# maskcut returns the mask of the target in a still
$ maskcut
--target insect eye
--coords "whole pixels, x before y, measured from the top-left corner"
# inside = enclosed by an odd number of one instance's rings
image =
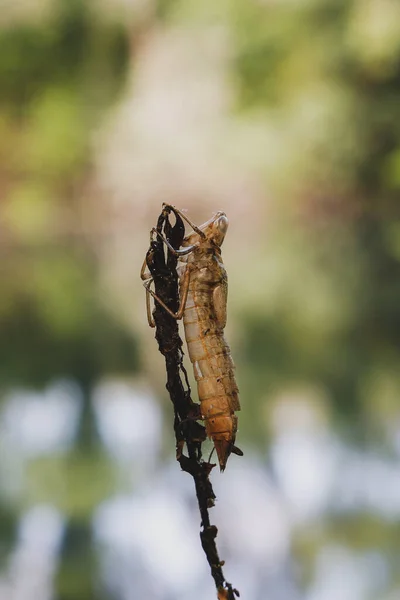
[[[219,217],[218,222],[218,227],[221,233],[225,234],[228,228],[229,222],[226,216],[224,215],[223,215]]]

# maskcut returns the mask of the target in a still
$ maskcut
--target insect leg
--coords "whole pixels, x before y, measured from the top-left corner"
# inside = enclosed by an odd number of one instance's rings
[[[142,280],[147,280],[151,278],[152,277],[150,273],[146,273],[146,269],[147,265],[146,258],[145,258],[140,272],[140,276]]]
[[[182,318],[184,311],[187,299],[189,289],[190,273],[190,269],[189,264],[186,268],[181,286],[182,295],[180,305],[178,310],[175,314],[150,288],[152,280],[149,279],[142,284],[145,286],[147,292],[174,318],[178,320]]]
[[[155,327],[155,323],[153,319],[151,311],[150,298],[150,294],[149,290],[147,286],[150,285],[153,279],[150,273],[146,273],[146,269],[147,265],[146,258],[145,258],[140,272],[140,276],[143,281],[144,279],[144,285],[146,288],[146,309],[148,321],[149,326],[153,328]]]
[[[150,300],[150,295],[151,297],[150,291],[146,284],[150,285],[153,280],[154,279],[150,279],[145,282],[146,292],[146,309],[148,321],[149,326],[153,328],[155,327],[155,323],[153,318],[152,316]]]
[[[178,209],[171,205],[165,203],[162,205],[166,208],[170,208],[171,209],[189,224],[195,232],[199,234],[201,238],[206,238],[206,234],[192,222],[191,222],[189,218]]]
[[[210,463],[212,456],[215,450],[215,446],[213,446],[213,447],[210,454],[208,459],[208,463]]]
[[[242,450],[236,446],[234,445],[232,445],[231,450],[231,452],[239,456],[243,456],[244,454]]]
[[[197,244],[194,244],[185,248],[181,250],[176,250],[164,236],[158,231],[154,228],[151,231],[151,233],[156,233],[160,238],[167,246],[173,255],[178,256],[183,256],[190,253],[191,252],[197,247]]]

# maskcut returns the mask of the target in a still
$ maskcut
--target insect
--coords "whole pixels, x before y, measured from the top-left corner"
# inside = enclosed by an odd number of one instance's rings
[[[227,459],[232,452],[239,455],[244,453],[234,445],[237,429],[237,417],[234,412],[240,410],[238,390],[234,374],[234,366],[229,347],[224,337],[227,313],[227,276],[221,256],[221,249],[228,227],[228,219],[224,212],[218,212],[208,221],[198,227],[189,220],[181,211],[170,205],[163,205],[185,220],[192,228],[193,232],[184,238],[181,249],[175,250],[166,238],[153,228],[151,235],[158,235],[181,263],[178,269],[179,277],[180,305],[176,314],[163,303],[151,289],[152,277],[146,270],[146,262],[142,266],[141,274],[146,290],[147,315],[150,326],[154,327],[150,306],[150,295],[174,318],[183,320],[189,358],[193,365],[194,374],[197,384],[202,419],[205,423],[207,435],[212,438],[217,454],[221,471],[225,469]]]

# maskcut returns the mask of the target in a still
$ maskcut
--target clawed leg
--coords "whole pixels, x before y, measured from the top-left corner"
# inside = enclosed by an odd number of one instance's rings
[[[190,220],[187,216],[178,209],[172,205],[165,203],[163,203],[163,207],[172,209],[173,212],[177,214],[183,219],[192,227],[193,231],[194,231],[200,235],[200,237],[205,238],[206,236],[204,232],[192,222]]]
[[[172,317],[178,320],[182,318],[184,311],[187,299],[189,289],[190,273],[190,264],[186,268],[180,288],[181,292],[181,300],[179,308],[176,313],[171,310],[150,288],[151,283],[153,280],[152,278],[144,281],[144,285],[146,289],[147,295],[151,295]]]
[[[146,309],[148,321],[149,326],[153,328],[155,327],[155,323],[152,315],[151,308],[150,298],[151,294],[149,288],[150,285],[153,280],[152,278],[143,283],[146,289]]]
[[[145,259],[141,269],[140,276],[143,281],[143,284],[146,290],[146,306],[148,322],[151,327],[155,327],[155,323],[151,313],[150,295],[174,318],[178,320],[182,318],[186,303],[189,289],[190,271],[190,265],[188,264],[186,268],[180,288],[181,296],[180,306],[176,313],[171,310],[150,288],[153,278],[151,274],[146,272],[147,264]],[[156,234],[166,245],[173,255],[178,256],[183,256],[192,252],[197,247],[197,243],[180,250],[175,249],[165,237],[155,228],[153,228],[150,233],[150,243],[153,239],[153,234]],[[169,205],[164,205],[165,207],[169,207],[180,214],[178,210]],[[199,231],[200,234],[205,235],[200,230]],[[194,226],[186,219],[192,227]],[[184,218],[184,215],[180,215]]]
[[[140,275],[141,279],[143,280],[147,280],[152,278],[151,274],[150,273],[146,273],[147,263],[146,258],[145,258],[141,268]]]
[[[210,463],[211,463],[211,459],[213,454],[215,450],[215,446],[214,445],[211,451],[207,462]]]
[[[164,236],[155,228],[151,229],[151,234],[155,233],[167,246],[173,255],[177,256],[177,257],[186,255],[193,251],[198,245],[194,244],[185,248],[181,250],[176,250]]]
[[[178,320],[182,318],[186,303],[189,289],[190,273],[190,264],[186,267],[181,286],[181,302],[178,310],[175,314],[149,287],[153,281],[153,278],[150,273],[146,273],[146,259],[145,259],[141,269],[140,275],[146,290],[146,305],[148,322],[151,327],[155,327],[154,319],[152,317],[150,301],[150,295],[173,317]]]
[[[141,269],[140,275],[142,280],[144,280],[144,285],[146,289],[146,309],[149,326],[153,328],[155,327],[155,323],[152,316],[150,300],[150,292],[148,288],[153,280],[153,279],[150,273],[146,273],[147,264],[145,259]]]
[[[236,446],[232,444],[231,451],[233,453],[239,456],[243,456],[244,454],[242,450]]]

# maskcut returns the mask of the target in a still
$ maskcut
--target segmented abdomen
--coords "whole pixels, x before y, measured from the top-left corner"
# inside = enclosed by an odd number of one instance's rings
[[[230,349],[223,335],[223,329],[218,323],[212,303],[212,290],[196,285],[196,281],[191,281],[183,318],[186,338],[190,360],[193,364],[194,374],[197,383],[202,415],[206,426],[207,435],[212,438],[216,448],[221,469],[223,470],[235,439],[237,428],[237,418],[233,412],[240,410],[237,386],[234,375],[234,364],[230,353]]]

